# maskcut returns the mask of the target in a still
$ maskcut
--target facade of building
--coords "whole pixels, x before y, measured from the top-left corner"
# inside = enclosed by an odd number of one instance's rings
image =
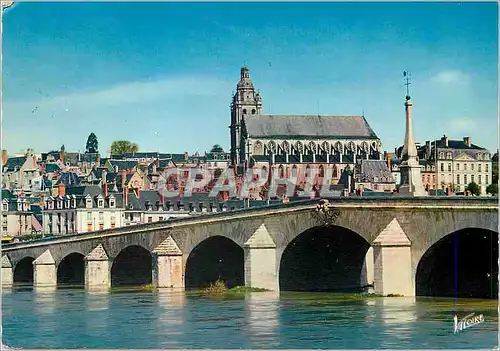
[[[418,148],[419,163],[422,168],[422,180],[427,190],[443,190],[449,194],[454,193],[462,193],[471,182],[475,183],[480,187],[481,195],[485,195],[487,186],[492,183],[492,160],[490,151],[472,143],[470,137],[465,137],[461,140],[453,140],[444,135],[441,139],[432,141],[427,141]],[[393,175],[399,173],[398,164],[401,153],[402,147],[395,150],[395,159],[391,160]]]
[[[305,175],[307,167],[318,169],[322,167],[323,171],[338,175],[338,180],[347,164],[353,169],[358,160],[382,160],[382,145],[380,140],[371,128],[364,116],[272,115],[262,115],[262,99],[260,95],[255,89],[247,67],[243,67],[237,87],[231,106],[231,123],[230,127],[231,143],[231,162],[241,175],[247,167],[273,168],[287,175]]]
[[[4,189],[2,192],[2,228],[2,237],[15,237],[33,233],[33,221],[36,220],[31,209],[31,203],[27,199],[13,196],[11,192]]]

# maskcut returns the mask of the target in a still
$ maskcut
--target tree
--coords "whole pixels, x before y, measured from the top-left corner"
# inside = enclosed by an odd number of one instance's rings
[[[489,185],[488,185],[486,189],[487,194],[496,195],[498,194],[498,183],[493,183]]]
[[[499,171],[498,164],[498,152],[492,156],[492,182],[493,184],[497,184],[498,182],[498,169]]]
[[[213,153],[220,153],[224,152],[222,147],[219,144],[215,144],[212,148],[210,152]]]
[[[471,182],[466,188],[466,190],[471,192],[471,194],[478,196],[480,195],[480,188],[475,182]]]
[[[111,145],[111,155],[120,155],[126,153],[134,153],[138,152],[139,148],[139,146],[135,143],[125,140],[120,140],[116,141],[113,141]]]
[[[86,151],[87,153],[91,153],[93,154],[98,153],[98,141],[96,135],[92,132],[89,136],[87,140],[86,147]]]

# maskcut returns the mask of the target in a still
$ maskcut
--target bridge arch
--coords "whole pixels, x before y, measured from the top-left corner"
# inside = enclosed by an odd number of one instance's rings
[[[85,280],[85,268],[84,255],[78,252],[72,252],[64,257],[58,265],[57,272],[57,286],[84,286]]]
[[[147,285],[152,283],[152,260],[150,251],[139,245],[130,245],[121,250],[115,258],[114,258],[111,269],[111,286],[140,286]]]
[[[28,256],[23,258],[16,263],[14,267],[13,274],[13,282],[17,284],[33,284],[34,274],[33,265],[34,257]]]
[[[220,235],[216,235],[207,238],[198,243],[191,251],[186,261],[185,270],[185,285],[186,289],[195,289],[207,287],[212,283],[219,279],[225,282],[227,287],[243,286],[245,284],[244,277],[244,250],[237,242],[225,236]]]
[[[415,288],[417,296],[428,296],[474,298],[484,298],[489,299],[498,298],[498,232],[484,227],[467,227],[447,234],[432,244],[422,255],[418,260],[415,276]]]
[[[341,292],[361,290],[362,270],[364,269],[365,259],[370,246],[369,242],[361,235],[348,228],[336,225],[328,226],[314,226],[302,232],[287,244],[281,256],[279,267],[279,283],[281,291],[336,291]]]

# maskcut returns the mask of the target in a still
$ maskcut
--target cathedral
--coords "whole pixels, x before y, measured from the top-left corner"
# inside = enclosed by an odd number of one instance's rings
[[[249,69],[245,66],[241,68],[240,77],[236,91],[232,97],[230,134],[231,140],[231,162],[241,175],[248,167],[278,167],[279,177],[297,176],[298,173],[307,172],[307,168],[318,167],[322,173],[330,167],[333,175],[332,184],[340,178],[344,170],[354,170],[355,165],[359,164],[361,160],[383,160],[382,143],[370,126],[364,116],[296,115],[267,115],[262,113],[262,99],[259,92],[255,88],[250,76]]]

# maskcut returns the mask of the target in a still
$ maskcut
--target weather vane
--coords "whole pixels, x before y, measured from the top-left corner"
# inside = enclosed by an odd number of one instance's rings
[[[405,71],[404,70],[403,75],[405,78],[405,82],[407,94],[407,98],[409,98],[410,94],[409,93],[409,86],[411,85],[410,81],[411,77],[411,75],[409,71]]]

